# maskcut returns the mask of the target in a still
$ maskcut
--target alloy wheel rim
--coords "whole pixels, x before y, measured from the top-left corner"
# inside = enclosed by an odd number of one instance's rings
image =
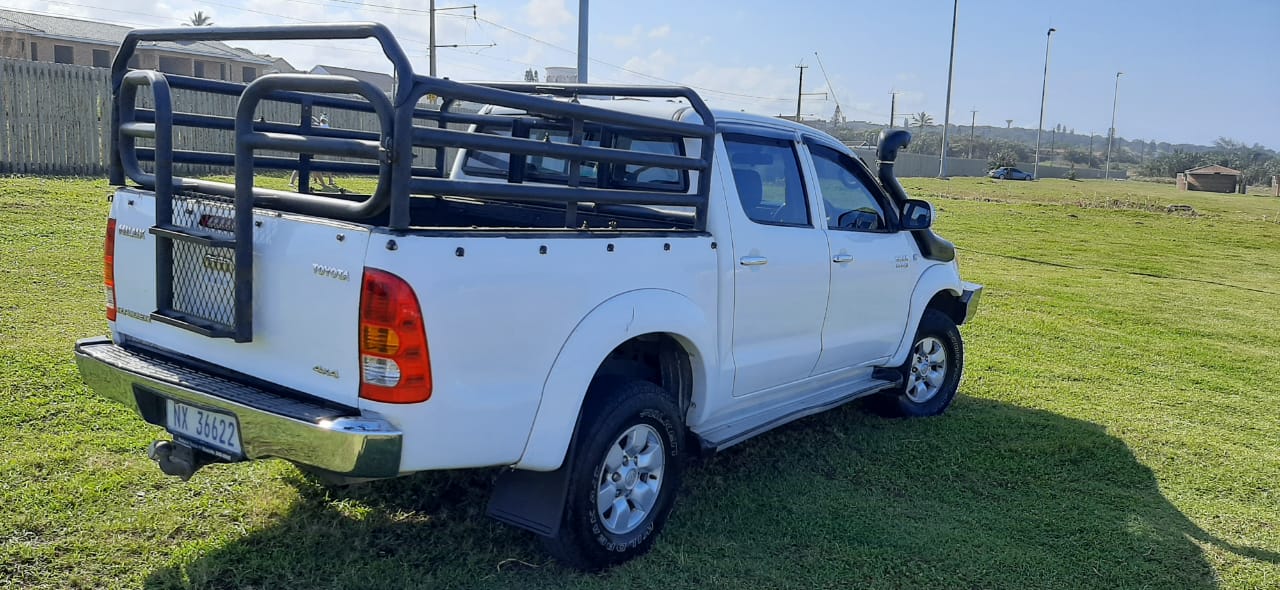
[[[914,403],[924,403],[936,396],[945,382],[947,367],[947,357],[946,348],[938,338],[930,336],[919,340],[913,348],[909,361],[905,394]]]
[[[662,485],[665,462],[665,454],[662,439],[652,426],[645,424],[637,424],[626,430],[610,445],[598,471],[600,475],[597,484],[596,504],[597,514],[603,527],[613,534],[626,534],[638,528],[654,508]]]

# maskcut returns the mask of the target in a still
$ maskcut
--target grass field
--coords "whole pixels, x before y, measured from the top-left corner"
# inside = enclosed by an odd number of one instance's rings
[[[958,244],[963,275],[988,287],[979,316],[964,331],[969,350],[966,379],[953,409],[940,418],[900,422],[872,417],[855,405],[797,422],[720,454],[689,471],[677,512],[652,554],[602,575],[582,575],[548,562],[531,536],[488,520],[482,515],[492,471],[434,473],[334,490],[321,487],[281,461],[212,467],[185,484],[161,475],[142,451],[161,432],[88,392],[70,360],[74,339],[104,333],[100,279],[106,186],[102,181],[0,179],[0,540],[0,587],[389,588],[1280,588],[1280,348],[1275,337],[1280,288],[1280,199],[1180,193],[1168,185],[1066,181],[906,180],[909,191],[939,206],[938,230]],[[1169,204],[1190,204],[1198,215],[1165,213]]]

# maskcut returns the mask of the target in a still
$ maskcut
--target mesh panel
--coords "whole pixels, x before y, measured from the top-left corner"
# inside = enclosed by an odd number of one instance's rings
[[[173,245],[172,291],[172,310],[233,329],[236,317],[234,284],[235,252],[230,248],[217,248],[174,240]],[[174,196],[172,225],[209,233],[221,239],[234,239],[234,209],[230,200],[208,195],[197,196],[186,194]]]

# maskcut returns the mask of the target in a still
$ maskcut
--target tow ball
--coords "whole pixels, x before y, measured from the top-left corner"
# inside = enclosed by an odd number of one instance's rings
[[[159,467],[165,474],[178,477],[183,481],[188,481],[198,469],[215,461],[208,454],[176,441],[157,440],[150,444],[147,451],[148,457],[157,463]]]

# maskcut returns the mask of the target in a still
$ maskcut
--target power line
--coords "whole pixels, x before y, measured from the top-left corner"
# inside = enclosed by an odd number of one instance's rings
[[[832,98],[836,105],[836,108],[843,113],[843,109],[840,104],[832,84],[823,64],[819,54],[815,51],[815,57],[824,76],[824,80],[826,81],[829,92],[830,91]]]
[[[680,85],[719,95],[755,100],[779,102],[788,102],[791,98],[770,97],[720,90],[708,87],[689,84],[645,73],[592,57],[591,61],[625,72],[648,79],[670,84]],[[504,30],[531,41],[569,53],[576,54],[576,51],[554,44],[500,23],[475,15],[473,6],[473,14],[470,19],[479,23],[484,23]],[[430,14],[427,10],[361,2],[354,0],[328,0],[330,2],[397,12],[421,14]],[[283,15],[214,1],[206,0],[209,4],[236,10],[303,23],[314,23],[321,22],[302,18]],[[137,13],[68,2],[61,0],[48,0],[52,3],[137,15]],[[410,36],[396,35],[401,39],[429,46],[430,42]],[[324,49],[330,46],[312,45],[290,41],[281,41],[289,44]],[[287,0],[303,4],[320,5],[315,2],[304,0]],[[379,51],[351,49],[343,49],[373,54]],[[465,15],[443,15],[465,18]],[[140,25],[124,21],[132,26]],[[480,55],[479,53],[467,52],[473,55]],[[518,64],[522,62],[507,60]],[[46,14],[51,17],[60,15]],[[534,64],[523,64],[536,67]]]
[[[131,15],[135,17],[142,16],[152,21],[158,21],[168,25],[167,19],[144,15],[140,15],[135,11],[128,11],[76,3],[63,0],[47,0],[49,3]],[[332,49],[331,45],[310,44],[292,40],[280,40],[272,42],[294,46],[324,49]],[[137,28],[144,28],[150,26],[161,26],[157,24],[145,24],[127,20],[115,20],[112,24]],[[74,16],[30,10],[24,10],[24,12],[59,18],[79,18]],[[344,47],[342,51],[350,51],[370,54],[383,55],[382,51]]]

